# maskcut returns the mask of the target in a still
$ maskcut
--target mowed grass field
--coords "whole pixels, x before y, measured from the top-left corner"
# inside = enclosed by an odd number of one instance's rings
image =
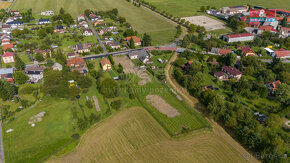
[[[159,9],[163,11],[166,11],[171,14],[178,17],[182,17],[198,15],[202,14],[198,12],[201,6],[214,6],[218,8],[228,6],[234,6],[245,5],[250,4],[254,6],[256,5],[261,6],[268,8],[281,8],[290,10],[290,1],[288,0],[277,0],[275,1],[269,0],[220,0],[145,0]]]
[[[13,2],[0,2],[0,9],[5,9],[9,8],[12,3]]]
[[[53,10],[56,12],[58,12],[60,8],[64,8],[66,12],[70,13],[74,16],[81,14],[85,9],[89,9],[103,11],[115,8],[117,8],[119,12],[119,15],[125,17],[128,22],[140,33],[147,33],[151,35],[153,40],[153,44],[156,45],[164,44],[173,41],[176,29],[174,25],[161,18],[142,8],[138,8],[125,0],[18,0],[13,7],[13,9],[23,10],[31,8],[33,9],[33,13],[38,14],[42,11],[49,10]]]
[[[155,120],[143,108],[136,107],[124,110],[116,114],[93,127],[85,134],[83,136],[79,144],[72,152],[58,158],[53,157],[47,162],[77,162],[155,162],[214,162],[218,163],[231,162],[246,162],[242,155],[239,153],[220,137],[208,131],[195,133],[188,135],[185,137],[171,138]]]

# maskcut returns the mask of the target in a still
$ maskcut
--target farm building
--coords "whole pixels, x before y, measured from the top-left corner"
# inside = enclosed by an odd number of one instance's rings
[[[250,33],[243,33],[241,34],[226,35],[222,38],[226,41],[229,42],[237,42],[242,41],[240,42],[245,41],[252,41],[254,39],[254,35]]]

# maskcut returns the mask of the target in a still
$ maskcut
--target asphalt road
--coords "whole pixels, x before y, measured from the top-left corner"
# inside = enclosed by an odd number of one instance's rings
[[[105,46],[104,45],[101,40],[98,34],[94,28],[90,20],[86,17],[86,19],[88,23],[90,28],[93,32],[93,33],[97,39],[98,42],[102,47],[105,54],[108,53]]]

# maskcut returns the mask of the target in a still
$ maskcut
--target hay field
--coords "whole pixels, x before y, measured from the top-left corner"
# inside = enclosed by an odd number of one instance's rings
[[[49,10],[53,10],[56,12],[58,12],[60,8],[63,8],[74,16],[81,14],[85,9],[89,9],[102,11],[117,8],[119,12],[119,15],[125,17],[128,22],[140,33],[148,33],[152,38],[153,44],[156,45],[167,43],[174,40],[174,36],[176,30],[174,25],[161,18],[142,8],[138,8],[131,3],[129,3],[125,0],[18,0],[13,7],[13,9],[23,10],[27,9],[32,8],[34,14],[38,14],[42,11]]]
[[[5,9],[9,8],[12,2],[0,2],[0,9]]]
[[[82,138],[79,145],[72,152],[58,158],[52,158],[47,162],[70,162],[68,163],[79,162],[200,162],[214,162],[218,163],[231,162],[246,162],[243,156],[221,138],[211,132],[198,132],[182,138],[170,138],[157,122],[142,108],[131,108],[122,111],[105,120],[99,124],[91,128]]]

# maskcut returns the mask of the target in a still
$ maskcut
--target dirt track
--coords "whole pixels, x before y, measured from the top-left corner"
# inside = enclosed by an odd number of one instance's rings
[[[172,57],[170,59],[165,68],[165,73],[167,82],[172,86],[174,90],[184,97],[187,102],[193,107],[196,109],[202,114],[201,111],[205,109],[204,107],[197,99],[190,95],[186,89],[182,87],[172,78],[171,73],[172,64],[177,58],[177,53],[174,53]],[[221,137],[223,139],[239,152],[244,158],[250,162],[257,162],[259,161],[255,158],[235,140],[217,123],[214,120],[206,118],[210,121],[210,122],[213,128],[213,132],[215,136]]]

